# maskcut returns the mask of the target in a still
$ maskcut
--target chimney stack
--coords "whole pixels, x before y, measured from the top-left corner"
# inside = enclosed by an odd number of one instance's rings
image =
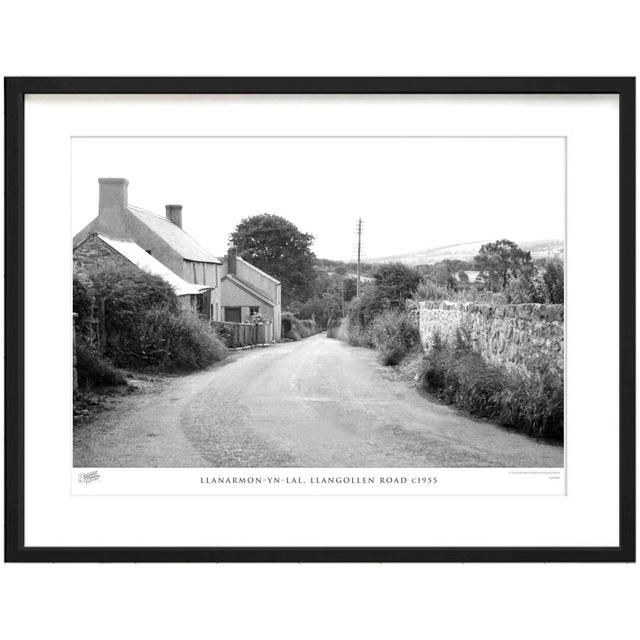
[[[99,217],[103,217],[110,218],[118,214],[124,209],[128,208],[128,180],[123,178],[99,178]]]
[[[166,215],[167,219],[178,227],[182,228],[182,205],[173,204],[169,204],[165,206],[166,210]]]
[[[237,255],[237,250],[234,244],[232,243],[228,247],[227,264],[227,268],[228,274],[236,275]]]

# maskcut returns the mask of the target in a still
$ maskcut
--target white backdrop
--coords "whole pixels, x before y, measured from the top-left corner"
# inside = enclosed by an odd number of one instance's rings
[[[4,33],[0,46],[3,75],[350,75],[636,75],[640,69],[635,2],[558,2],[550,0],[516,6],[509,1],[465,2],[328,2],[306,9],[298,2],[244,3],[133,3],[116,0],[96,13],[92,5],[75,2],[42,3],[26,1],[3,10]],[[512,638],[625,636],[637,626],[636,606],[640,574],[637,566],[230,566],[2,566],[1,575],[2,623],[14,638],[211,637],[339,637],[472,637]]]
[[[616,275],[605,269],[593,269],[594,247],[604,264],[618,264],[618,113],[616,96],[293,96],[29,96],[25,108],[25,290],[39,292],[39,296],[26,296],[25,408],[25,543],[30,546],[613,546],[618,542],[617,338],[618,324]],[[566,328],[566,496],[560,479],[555,496],[545,476],[535,476],[527,499],[512,496],[518,476],[504,475],[504,490],[483,480],[486,470],[439,472],[448,495],[411,497],[382,495],[354,496],[355,490],[334,500],[302,495],[287,497],[192,497],[193,475],[167,470],[105,470],[101,483],[86,485],[80,496],[70,495],[69,484],[78,478],[71,470],[71,376],[60,380],[60,370],[71,371],[70,315],[71,305],[71,209],[75,216],[75,162],[70,161],[76,135],[234,135],[246,133],[253,135],[499,135],[566,136],[567,157]],[[609,305],[594,312],[594,291],[607,291]],[[40,309],[47,308],[47,331],[42,331]],[[337,183],[338,201],[351,185]],[[476,476],[481,497],[469,488]],[[40,287],[45,264],[49,286]],[[161,496],[147,497],[156,485]],[[467,476],[466,483],[447,480]]]

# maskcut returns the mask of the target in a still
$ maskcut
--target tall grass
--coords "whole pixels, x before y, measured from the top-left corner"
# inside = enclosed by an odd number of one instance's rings
[[[91,389],[99,387],[127,385],[127,381],[125,375],[108,360],[102,357],[99,352],[87,344],[81,342],[76,345],[75,353],[76,357],[76,366],[78,386],[81,389]]]
[[[562,374],[541,359],[532,364],[532,369],[510,371],[487,362],[481,355],[471,350],[464,334],[460,332],[454,345],[447,344],[436,333],[430,351],[424,356],[420,376],[422,387],[447,404],[453,404],[479,417],[489,418],[533,436],[559,440],[563,440],[564,422],[564,391]]]
[[[369,331],[373,345],[378,350],[382,364],[386,366],[399,364],[407,354],[410,349],[419,342],[419,334],[417,328],[406,311],[397,309],[390,309],[376,316],[370,326]]]

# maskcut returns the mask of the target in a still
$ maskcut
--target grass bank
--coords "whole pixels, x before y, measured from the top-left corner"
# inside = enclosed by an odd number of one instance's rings
[[[564,431],[564,388],[562,372],[558,372],[551,363],[540,357],[527,364],[526,369],[508,369],[488,362],[471,348],[468,338],[463,331],[459,331],[454,345],[446,343],[438,335],[434,336],[433,347],[426,354],[420,348],[418,331],[407,310],[391,309],[378,314],[366,325],[357,321],[357,316],[349,315],[340,322],[331,322],[326,333],[328,337],[342,340],[352,345],[377,349],[379,361],[384,365],[401,367],[411,372],[411,377],[418,386],[443,403],[453,405],[475,416],[488,419],[535,437],[562,442]]]

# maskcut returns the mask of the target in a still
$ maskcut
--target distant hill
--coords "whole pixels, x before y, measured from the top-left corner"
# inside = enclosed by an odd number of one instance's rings
[[[408,265],[431,264],[445,260],[456,260],[471,261],[477,254],[482,244],[489,242],[489,240],[450,245],[432,248],[421,251],[378,258],[368,258],[367,262],[372,263],[395,262],[401,262]],[[538,240],[536,241],[516,241],[523,250],[530,251],[534,259],[543,257],[560,256],[564,255],[564,240]]]

